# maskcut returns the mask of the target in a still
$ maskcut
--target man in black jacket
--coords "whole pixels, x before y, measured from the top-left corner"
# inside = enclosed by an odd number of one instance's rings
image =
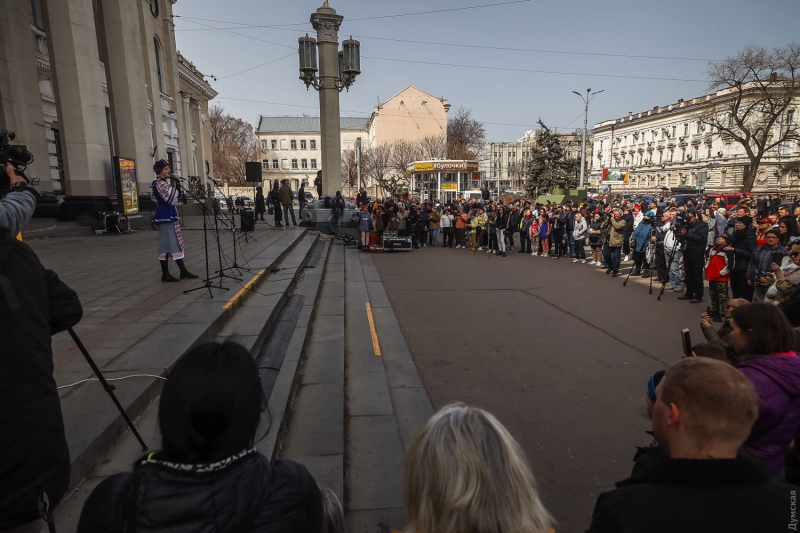
[[[789,485],[772,482],[759,466],[749,460],[736,458],[738,450],[750,434],[750,430],[758,415],[758,396],[748,379],[728,363],[709,358],[684,358],[671,365],[656,389],[656,401],[653,408],[653,433],[659,445],[671,458],[651,466],[636,476],[617,483],[617,489],[599,495],[588,533],[703,533],[714,531],[729,533],[763,533],[785,531],[798,523],[792,509],[796,504],[796,492]]]
[[[698,215],[695,209],[687,209],[686,214],[688,221],[686,227],[682,228],[680,232],[684,241],[683,250],[684,267],[686,275],[685,285],[686,293],[677,299],[681,300],[688,300],[692,303],[700,303],[703,297],[704,289],[703,280],[704,254],[708,239],[708,224],[698,220]]]
[[[59,398],[53,374],[51,335],[75,325],[82,317],[82,308],[76,293],[63,283],[54,272],[44,269],[34,252],[25,244],[15,239],[4,226],[0,231],[0,321],[3,334],[0,357],[0,455],[4,458],[0,463],[0,530],[22,527],[41,529],[44,519],[65,493],[70,478],[70,463]]]

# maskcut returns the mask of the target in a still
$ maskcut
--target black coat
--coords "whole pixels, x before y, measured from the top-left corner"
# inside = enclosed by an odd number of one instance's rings
[[[739,271],[746,272],[752,253],[757,249],[757,239],[754,228],[748,227],[741,231],[735,231],[730,246],[734,248],[734,265],[733,269]]]
[[[289,460],[279,460],[272,467],[266,457],[253,450],[214,465],[202,465],[208,471],[198,472],[195,465],[177,465],[163,461],[143,459],[136,464],[133,473],[118,474],[108,478],[95,488],[83,507],[77,533],[147,532],[236,533],[255,532],[318,533],[322,524],[322,500],[317,484],[304,466]]]
[[[688,228],[686,233],[682,238],[685,244],[684,247],[684,251],[695,251],[702,250],[704,251],[708,244],[708,235],[709,231],[708,224],[698,218],[694,224]]]
[[[737,533],[769,533],[787,530],[790,518],[790,492],[797,487],[770,482],[766,474],[752,462],[742,459],[712,459],[708,460],[670,459],[652,465],[637,476],[617,483],[617,489],[600,495],[597,501],[588,533],[703,533],[714,532]]]
[[[256,193],[255,200],[255,213],[257,214],[266,212],[265,201],[263,193],[259,191]]]
[[[69,481],[70,463],[59,398],[53,374],[51,335],[77,324],[82,316],[82,308],[77,294],[64,284],[53,271],[45,270],[35,253],[25,244],[13,238],[7,229],[1,228],[0,236],[0,329],[3,333],[0,352],[0,455],[4,458],[0,463],[0,530],[35,520],[41,516],[38,504],[41,492],[45,492],[52,507],[63,497]]]

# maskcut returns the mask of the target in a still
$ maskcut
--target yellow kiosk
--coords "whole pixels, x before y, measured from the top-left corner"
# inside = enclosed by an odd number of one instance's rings
[[[443,202],[451,202],[459,193],[462,198],[480,197],[481,176],[477,161],[434,159],[423,161],[416,161],[408,165],[407,171],[410,175],[410,192],[412,196],[418,196],[421,201],[427,200]]]

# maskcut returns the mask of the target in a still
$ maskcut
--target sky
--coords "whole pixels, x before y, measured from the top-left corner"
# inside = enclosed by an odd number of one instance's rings
[[[667,1],[515,0],[406,0],[398,3],[385,0],[330,0],[330,4],[344,20],[339,32],[340,42],[351,35],[361,43],[361,76],[339,97],[343,115],[368,117],[379,100],[383,102],[410,85],[448,100],[454,110],[462,106],[472,110],[472,117],[484,123],[489,142],[514,141],[542,120],[548,127],[569,130],[582,127],[584,103],[574,92],[605,90],[589,103],[588,126],[593,124],[705,94],[707,61],[725,59],[750,44],[772,48],[796,40],[800,3],[796,0],[673,0]],[[294,116],[319,115],[318,93],[298,79],[297,39],[307,34],[317,37],[308,20],[324,0],[178,0],[174,7],[177,47],[202,72],[218,79],[206,78],[220,95],[213,102],[254,125],[259,115]]]

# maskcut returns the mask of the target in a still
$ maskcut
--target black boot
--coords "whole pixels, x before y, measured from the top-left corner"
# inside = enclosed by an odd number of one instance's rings
[[[178,282],[179,280],[171,275],[168,268],[168,259],[166,260],[160,260],[159,262],[161,266],[162,271],[162,275],[161,282]]]
[[[649,269],[645,269],[642,274],[643,279],[644,278],[648,278],[651,276],[651,272]]]
[[[194,279],[199,277],[193,274],[187,270],[182,259],[174,260],[178,266],[180,270],[180,279]]]
[[[640,276],[641,274],[641,267],[637,266],[636,266],[631,274],[633,276]]]

